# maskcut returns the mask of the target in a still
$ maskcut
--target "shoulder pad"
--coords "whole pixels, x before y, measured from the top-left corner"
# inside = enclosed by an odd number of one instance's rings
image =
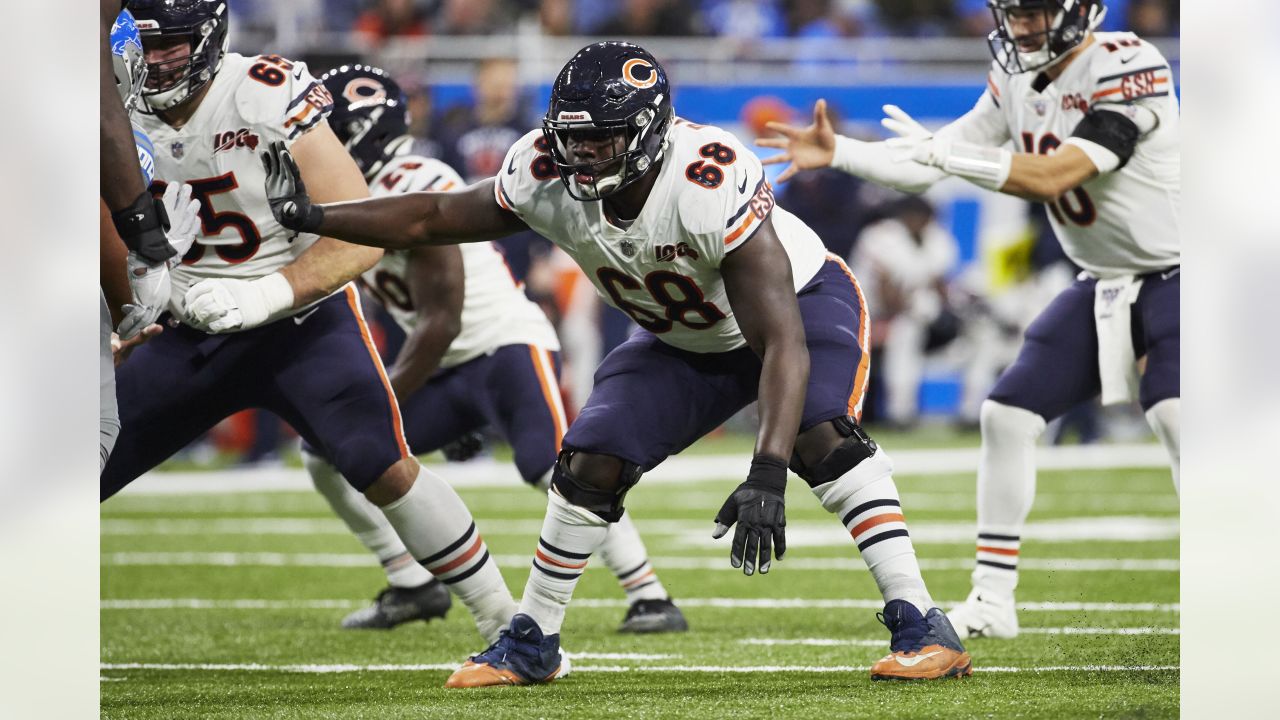
[[[555,165],[547,148],[542,131],[538,129],[529,132],[519,139],[508,151],[495,182],[495,199],[500,206],[519,215],[523,213],[521,209],[545,193],[562,187]]]
[[[713,126],[703,126],[678,119],[667,152],[667,161],[674,163],[673,170],[677,173],[675,197],[682,225],[692,234],[706,237],[708,243],[719,243],[726,253],[744,243],[752,236],[773,207],[773,195],[758,157],[729,132]]]
[[[1094,79],[1090,104],[1105,103],[1128,103],[1148,98],[1169,95],[1172,89],[1173,79],[1169,64],[1157,48],[1131,33],[1103,33],[1098,36],[1099,49],[1092,53],[1090,71]]]
[[[242,62],[223,68],[221,72],[244,72],[236,91],[236,104],[241,115],[245,120],[267,132],[273,139],[282,139],[291,142],[323,121],[332,110],[333,100],[329,91],[308,70],[305,62],[290,60],[277,55],[262,55],[253,57],[242,58]]]

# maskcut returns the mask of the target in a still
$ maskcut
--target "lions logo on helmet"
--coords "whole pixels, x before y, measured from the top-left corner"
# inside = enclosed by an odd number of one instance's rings
[[[989,48],[997,64],[1009,75],[1043,69],[1055,63],[1084,41],[1088,34],[1099,26],[1106,13],[1102,0],[986,0],[995,20],[996,29],[988,35]],[[1018,35],[1011,26],[1009,16],[1011,12],[1016,13],[1042,13],[1045,30],[1037,33]]]
[[[407,135],[409,122],[406,96],[397,83],[382,69],[366,65],[345,65],[322,75],[320,79],[335,99],[334,107],[328,121],[335,134],[348,150],[368,180],[374,178],[389,158],[397,154],[411,143],[412,139]]]
[[[543,131],[559,176],[573,198],[582,201],[599,199],[615,193],[639,179],[662,159],[674,115],[666,73],[650,53],[632,43],[610,41],[592,44],[579,51],[564,67],[554,82],[547,114],[543,121]],[[568,144],[571,137],[580,133],[597,137],[623,135],[624,150],[600,160],[576,164],[569,161]]]
[[[184,39],[188,42],[189,54],[148,65],[149,79],[141,97],[152,112],[169,110],[193,98],[211,81],[220,68],[229,44],[227,3],[223,0],[130,0],[128,5],[144,42],[155,39],[177,42]]]
[[[133,16],[128,10],[123,10],[114,22],[110,33],[113,67],[118,90],[127,113],[132,113],[142,92],[147,75],[147,69],[140,35]]]

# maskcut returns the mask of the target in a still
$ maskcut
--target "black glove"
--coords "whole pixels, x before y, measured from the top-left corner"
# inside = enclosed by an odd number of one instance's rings
[[[771,553],[780,561],[786,551],[784,501],[787,476],[787,462],[767,456],[756,456],[752,461],[747,480],[737,487],[726,501],[715,518],[716,527],[712,538],[720,538],[737,522],[737,527],[731,550],[731,565],[735,568],[742,567],[746,575],[752,575],[757,567],[757,553],[760,573],[768,573],[771,563]]]
[[[154,198],[149,191],[144,191],[127,207],[111,214],[114,226],[127,248],[135,253],[153,266],[167,261],[178,253],[169,243],[166,234],[170,226],[168,216],[161,200]]]
[[[466,434],[441,448],[444,457],[451,462],[463,462],[471,459],[480,454],[484,447],[483,436],[475,432]]]
[[[299,232],[316,232],[323,221],[323,208],[311,203],[296,163],[282,141],[275,141],[270,144],[261,159],[266,173],[265,184],[267,198],[274,217],[285,228]]]

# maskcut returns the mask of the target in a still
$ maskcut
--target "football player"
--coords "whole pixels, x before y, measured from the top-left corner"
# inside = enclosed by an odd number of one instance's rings
[[[899,136],[885,142],[866,143],[834,135],[821,100],[809,127],[771,126],[784,136],[758,142],[787,151],[764,162],[791,162],[782,179],[802,169],[832,166],[888,186],[916,192],[951,174],[985,188],[1045,203],[1055,232],[1067,256],[1085,271],[1032,322],[1017,360],[1003,374],[981,408],[982,451],[978,474],[978,546],[972,593],[950,616],[962,634],[1012,638],[1019,633],[1014,603],[1021,533],[1035,494],[1035,442],[1047,423],[1072,407],[1101,394],[1103,404],[1139,400],[1154,431],[1171,455],[1175,490],[1179,481],[1180,349],[1179,290],[1180,282],[1178,109],[1170,66],[1155,47],[1128,32],[1094,33],[1106,10],[1100,0],[988,0],[997,27],[988,38],[994,61],[984,92],[971,112],[933,133],[892,105],[883,124]],[[1145,356],[1145,370],[1138,380],[1136,358]]]
[[[287,421],[383,513],[413,557],[439,577],[474,613],[482,636],[493,640],[515,611],[514,603],[465,506],[447,482],[418,465],[405,442],[398,405],[366,326],[352,281],[376,263],[383,253],[310,233],[294,233],[275,222],[262,189],[263,167],[258,156],[273,141],[292,148],[302,172],[319,194],[331,201],[368,197],[362,174],[325,122],[333,100],[303,64],[275,55],[249,57],[227,52],[227,4],[222,0],[134,0],[130,4],[142,36],[148,67],[140,123],[155,144],[157,174],[171,182],[188,182],[201,202],[201,235],[173,274],[173,327],[141,347],[118,369],[123,431],[102,476],[101,493],[104,500],[233,413],[250,407],[268,409]]]
[[[567,424],[557,378],[559,341],[543,310],[527,298],[493,243],[429,246],[387,253],[361,279],[406,333],[406,341],[387,374],[400,403],[408,446],[416,456],[443,448],[488,425],[498,429],[513,446],[515,463],[524,481],[546,492]],[[460,189],[466,184],[453,169],[441,161],[411,154],[407,99],[396,82],[380,68],[354,64],[328,72],[321,79],[336,101],[329,123],[364,174],[373,195]],[[359,540],[380,559],[389,583],[373,605],[350,614],[342,623],[348,628],[388,628],[408,621],[443,616],[449,605],[449,591],[413,558],[382,515],[341,477],[320,451],[304,444],[304,462],[315,484]],[[612,528],[600,552],[631,603],[620,629],[624,632],[686,631],[688,624],[650,565],[646,550],[629,515],[624,514]]]
[[[511,147],[499,175],[458,192],[407,193],[342,204],[313,204],[284,146],[273,145],[267,182],[273,210],[286,226],[393,249],[493,238],[531,227],[574,257],[606,301],[629,314],[641,329],[602,361],[593,391],[567,434],[552,474],[548,508],[521,606],[501,639],[451,675],[447,687],[533,684],[555,679],[563,614],[583,569],[622,516],[625,495],[646,471],[685,448],[758,398],[761,422],[750,470],[715,517],[715,538],[737,525],[729,560],[748,575],[765,572],[785,551],[784,492],[789,464],[851,533],[887,601],[882,618],[891,632],[891,652],[872,667],[873,679],[941,678],[971,673],[971,659],[923,583],[892,477],[892,462],[857,425],[867,378],[867,324],[857,283],[839,258],[827,254],[816,234],[776,204],[758,159],[731,134],[675,117],[666,73],[650,53],[631,43],[603,42],[585,47],[566,64],[555,81],[544,124]]]

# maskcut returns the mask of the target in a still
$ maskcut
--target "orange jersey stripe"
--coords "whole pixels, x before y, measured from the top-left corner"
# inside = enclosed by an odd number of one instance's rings
[[[977,550],[980,552],[984,552],[1009,556],[1015,556],[1019,555],[1019,550],[1015,549],[1010,549],[985,546],[977,546]]]
[[[348,304],[356,320],[361,333],[362,339],[377,370],[385,390],[389,404],[392,418],[393,429],[402,459],[410,457],[409,449],[404,435],[401,416],[397,399],[392,389],[379,355],[363,316],[357,292],[351,284],[345,288]]]
[[[563,407],[554,373],[554,367],[547,351],[533,346],[529,346],[532,363],[539,380],[542,392],[555,428],[555,442],[556,452],[560,451],[566,423]]]
[[[504,199],[500,181],[495,179],[494,184],[494,193],[497,204],[505,210],[512,211],[512,209]]]
[[[1123,86],[1117,86],[1109,89],[1096,92],[1092,95],[1092,99],[1096,99],[1124,91]],[[1152,81],[1153,86],[1162,84],[1168,82],[1170,78],[1164,77],[1159,77]]]
[[[579,564],[575,564],[565,563],[554,559],[546,555],[539,549],[535,551],[537,558],[542,561],[555,566],[568,569],[583,569],[588,564],[585,561]]]
[[[851,281],[855,289],[861,310],[859,314],[859,325],[857,333],[858,344],[861,350],[861,357],[855,371],[853,386],[847,404],[847,412],[860,422],[862,406],[868,383],[870,362],[869,321],[865,299],[857,279],[841,258],[833,253],[828,253],[828,259],[837,262]]]
[[[437,189],[437,191],[444,192],[448,191],[455,186],[455,183],[451,180],[441,187]]]
[[[433,574],[443,574],[459,567],[464,564],[478,553],[483,545],[482,537],[477,534],[475,542],[472,545],[466,552],[448,563],[428,568]]]
[[[987,76],[987,81],[989,88],[994,96],[998,99],[1001,96],[998,89],[990,75]]]
[[[745,220],[729,235],[724,240],[725,246],[729,245],[744,233],[754,222],[756,219],[754,212],[748,212]]]
[[[890,522],[905,522],[905,517],[901,514],[891,513],[874,516],[860,523],[850,530],[851,536],[855,538],[873,527]]]

